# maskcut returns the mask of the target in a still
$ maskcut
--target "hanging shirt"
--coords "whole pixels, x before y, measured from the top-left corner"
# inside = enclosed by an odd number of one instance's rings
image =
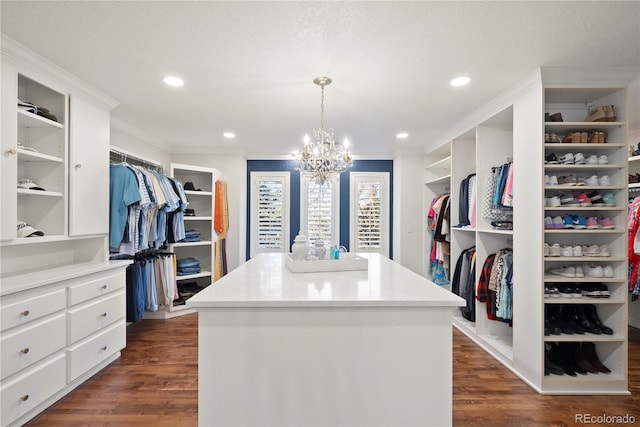
[[[110,248],[119,248],[123,236],[128,215],[128,207],[141,200],[137,179],[134,173],[122,164],[110,164],[110,221],[109,244]]]

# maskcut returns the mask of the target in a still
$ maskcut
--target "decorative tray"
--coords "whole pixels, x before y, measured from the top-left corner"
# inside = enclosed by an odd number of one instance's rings
[[[285,264],[292,273],[326,272],[350,271],[359,270],[368,270],[368,259],[351,253],[341,253],[339,260],[293,260],[292,256],[287,254]]]

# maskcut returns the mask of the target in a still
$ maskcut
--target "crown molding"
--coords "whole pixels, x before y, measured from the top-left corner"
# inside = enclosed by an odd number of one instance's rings
[[[36,53],[14,40],[3,34],[0,34],[2,56],[7,59],[16,64],[60,82],[69,87],[69,92],[81,93],[97,101],[110,110],[116,107],[119,103],[118,101],[91,86],[76,76]]]
[[[541,67],[541,74],[542,81],[545,87],[576,88],[604,87],[615,88],[625,88],[636,79],[640,76],[640,68],[636,67],[616,67],[594,68],[562,67]]]

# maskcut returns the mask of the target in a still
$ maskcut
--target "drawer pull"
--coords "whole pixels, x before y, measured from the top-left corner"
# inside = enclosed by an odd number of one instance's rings
[[[29,399],[29,395],[28,394],[26,395],[22,395],[24,396],[20,397],[20,400],[24,402],[28,400]]]
[[[107,285],[105,284],[101,286],[100,289],[107,289]]]
[[[107,313],[105,312],[103,313],[102,313],[101,317],[107,317]]]
[[[106,351],[107,350],[107,346],[105,346],[101,347],[102,352],[103,351]]]
[[[29,348],[25,348],[20,351],[23,354],[28,354],[30,350]]]
[[[24,311],[20,313],[20,316],[26,317],[27,316],[31,313],[30,312],[29,310],[24,310]]]
[[[12,149],[14,148],[7,150],[6,153],[11,155],[15,155],[17,151],[15,150],[17,149]]]

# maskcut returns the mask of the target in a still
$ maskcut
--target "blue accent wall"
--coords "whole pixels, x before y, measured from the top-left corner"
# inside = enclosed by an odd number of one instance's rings
[[[292,160],[247,160],[247,209],[246,216],[247,220],[246,227],[246,259],[250,259],[250,241],[251,183],[251,172],[278,172],[285,171],[290,172],[290,246],[300,228],[300,172],[296,170],[299,162]],[[393,258],[393,211],[392,207],[393,195],[393,160],[354,160],[352,168],[340,176],[340,205],[339,209],[340,215],[340,244],[349,249],[349,207],[350,185],[350,172],[389,172],[390,191],[389,216],[390,220],[389,251],[390,258]]]

